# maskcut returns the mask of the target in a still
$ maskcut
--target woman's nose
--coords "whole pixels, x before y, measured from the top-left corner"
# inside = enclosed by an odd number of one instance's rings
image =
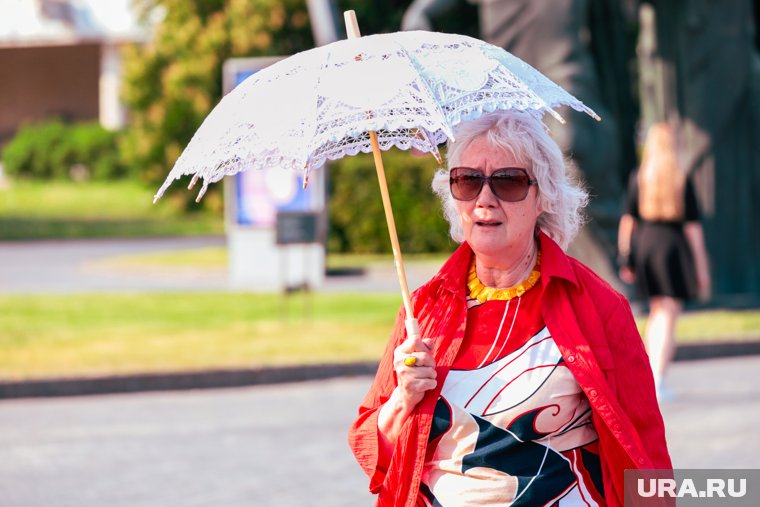
[[[483,207],[493,207],[498,204],[498,200],[492,191],[489,184],[485,181],[476,199],[476,206]]]

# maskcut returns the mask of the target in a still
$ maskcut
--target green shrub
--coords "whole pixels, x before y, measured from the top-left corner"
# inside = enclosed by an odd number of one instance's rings
[[[47,179],[89,179],[104,180],[125,176],[124,166],[119,162],[117,148],[117,134],[106,129],[94,122],[66,124],[59,120],[53,120],[47,122],[22,126],[3,151],[2,156],[5,169],[9,175],[24,178]]]
[[[126,176],[124,168],[119,162],[117,144],[117,134],[104,128],[97,123],[86,123],[70,127],[69,143],[71,159],[66,161],[72,164],[78,163],[87,166],[91,177],[96,180],[106,180]]]
[[[391,248],[373,159],[371,155],[361,154],[353,157],[347,157],[330,163],[328,181],[330,228],[328,240],[328,252],[377,253],[391,252]],[[417,253],[451,251],[455,245],[448,235],[448,225],[444,218],[439,202],[431,188],[432,177],[438,166],[432,156],[419,157],[399,150],[393,150],[382,154],[401,248],[404,253]]]
[[[36,125],[27,125],[20,128],[14,138],[7,144],[2,153],[4,168],[8,175],[15,176],[24,176],[50,178],[58,176],[56,173],[59,168],[51,163],[52,153],[52,148],[60,143],[64,137],[65,125],[61,122],[57,120]]]

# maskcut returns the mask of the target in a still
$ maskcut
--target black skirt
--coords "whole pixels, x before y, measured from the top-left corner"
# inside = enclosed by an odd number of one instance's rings
[[[646,299],[655,296],[667,296],[682,300],[694,299],[697,294],[696,272],[692,253],[684,233],[682,222],[651,222],[644,220],[639,220],[636,225],[632,245],[632,267],[635,274],[635,285],[639,296]]]
[[[631,256],[628,263],[635,273],[635,284],[639,297],[646,299],[656,296],[667,296],[686,301],[697,297],[696,271],[692,252],[683,229],[686,223],[700,220],[701,216],[695,191],[691,181],[687,178],[684,193],[684,216],[682,220],[669,222],[661,221],[649,221],[640,217],[638,205],[638,187],[637,172],[630,177],[624,212],[634,217],[636,224],[631,241]]]

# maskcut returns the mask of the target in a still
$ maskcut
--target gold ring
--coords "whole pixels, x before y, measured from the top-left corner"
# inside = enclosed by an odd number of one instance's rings
[[[405,357],[403,361],[404,364],[409,367],[413,367],[416,363],[417,362],[417,358],[415,356],[410,354]]]

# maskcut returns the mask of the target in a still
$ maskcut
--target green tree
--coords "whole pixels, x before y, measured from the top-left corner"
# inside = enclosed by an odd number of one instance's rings
[[[292,54],[314,46],[304,0],[142,0],[141,7],[145,14],[164,12],[163,20],[157,26],[152,43],[127,47],[125,55],[124,100],[131,113],[130,124],[123,137],[120,149],[123,160],[131,167],[137,169],[146,183],[157,184],[162,181],[203,120],[222,96],[222,67],[225,60],[232,57],[282,55]],[[173,193],[175,199],[187,202],[193,196],[180,186],[174,186],[184,191]],[[221,199],[208,196],[205,201],[219,203]]]

